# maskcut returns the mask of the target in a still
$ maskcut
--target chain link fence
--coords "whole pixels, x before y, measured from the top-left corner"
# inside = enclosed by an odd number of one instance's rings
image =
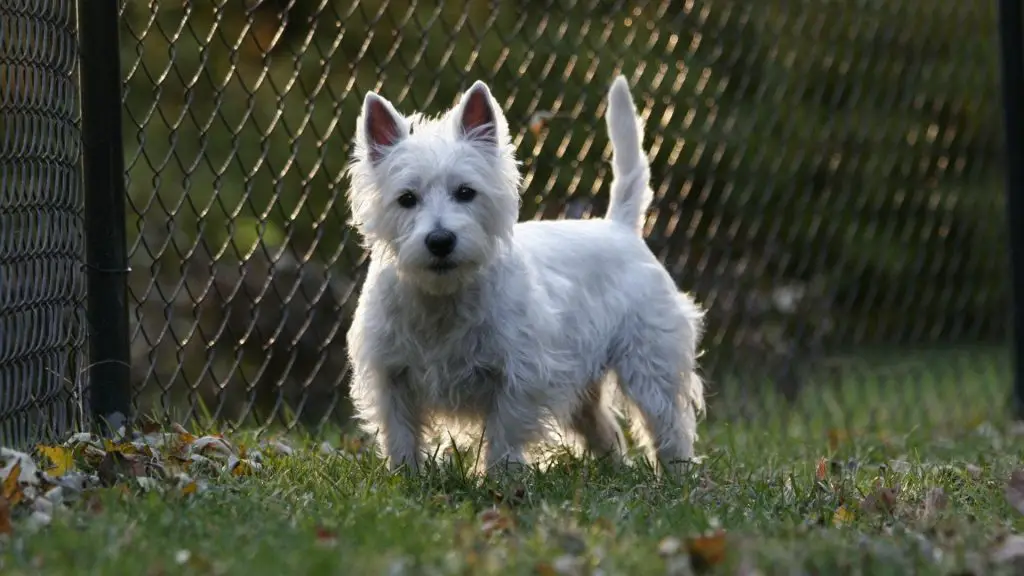
[[[70,0],[6,0],[0,4],[0,445],[21,446],[47,435],[62,433],[82,417],[81,373],[85,364],[84,347],[86,334],[84,316],[85,281],[81,258],[84,250],[82,177],[79,159],[81,153],[76,66],[78,57],[74,2]]]
[[[124,0],[121,33],[130,242],[133,379],[137,407],[179,420],[210,417],[240,425],[279,423],[320,427],[347,423],[345,335],[366,260],[347,222],[344,171],[363,94],[375,89],[405,111],[443,111],[476,79],[485,79],[506,111],[526,179],[521,219],[599,217],[607,207],[610,151],[602,122],[606,89],[616,72],[627,75],[644,116],[656,198],[647,220],[646,239],[679,282],[710,310],[703,365],[711,391],[709,419],[771,418],[790,426],[818,420],[835,429],[931,423],[977,425],[1002,412],[1010,393],[1008,268],[996,10],[988,1],[670,0],[427,3],[411,0],[290,0],[187,2]]]

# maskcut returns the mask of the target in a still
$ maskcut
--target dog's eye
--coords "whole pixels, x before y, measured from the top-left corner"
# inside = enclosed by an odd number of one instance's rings
[[[406,191],[398,197],[397,201],[400,206],[404,208],[411,208],[416,205],[418,200],[414,193],[410,191]]]
[[[456,201],[462,203],[467,203],[473,200],[477,193],[473,188],[463,185],[456,189],[453,196]]]

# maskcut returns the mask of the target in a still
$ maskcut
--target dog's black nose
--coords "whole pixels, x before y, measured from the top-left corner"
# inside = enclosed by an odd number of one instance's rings
[[[456,235],[451,231],[440,229],[428,233],[425,238],[425,243],[430,253],[440,258],[446,257],[452,253],[456,244]]]

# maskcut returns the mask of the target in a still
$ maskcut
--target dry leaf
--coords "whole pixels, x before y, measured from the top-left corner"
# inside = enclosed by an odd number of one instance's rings
[[[490,508],[480,513],[479,518],[481,524],[480,528],[485,536],[490,536],[496,533],[510,530],[512,526],[512,521],[510,517],[497,508]]]
[[[991,557],[994,562],[1003,563],[1024,558],[1024,535],[1009,535],[996,547],[991,551]]]
[[[965,467],[965,471],[974,479],[980,479],[982,472],[982,468],[976,465],[972,464],[967,464]]]
[[[825,457],[819,458],[816,468],[816,479],[823,481],[827,478],[828,470],[828,461]]]
[[[35,532],[49,525],[52,521],[52,514],[38,510],[34,510],[25,522],[24,526],[28,532]]]
[[[672,537],[666,537],[659,542],[658,549],[658,555],[665,557],[677,555],[682,550],[682,543],[678,538]]]
[[[211,456],[216,456],[227,457],[233,455],[233,450],[222,437],[209,435],[198,438],[191,442],[191,449],[193,454],[201,454]]]
[[[101,484],[108,487],[113,485],[117,482],[119,461],[124,457],[115,452],[107,452],[103,458],[97,466],[97,475]]]
[[[948,503],[948,498],[941,487],[935,487],[928,491],[925,497],[924,506],[924,512],[925,516],[933,516],[939,511],[945,509]]]
[[[860,505],[860,510],[868,512],[882,512],[889,513],[894,509],[898,501],[899,488],[879,487],[862,501]]]
[[[555,558],[551,566],[555,573],[562,576],[574,576],[582,574],[582,560],[578,557],[566,554]]]
[[[555,569],[550,563],[546,562],[539,562],[534,567],[534,572],[539,576],[556,576],[559,574]]]
[[[176,552],[174,560],[176,564],[180,565],[184,565],[191,559],[192,555],[191,551],[187,549],[181,549]]]
[[[687,539],[686,548],[691,560],[691,564],[696,571],[702,571],[718,565],[725,559],[726,549],[726,532],[722,529],[700,536]]]
[[[6,498],[0,497],[0,534],[11,534],[13,531],[13,527],[11,521],[11,505]]]
[[[38,445],[37,450],[40,454],[46,457],[52,463],[52,467],[44,471],[50,476],[57,477],[63,476],[74,468],[73,452],[61,446],[54,446]]]
[[[270,448],[276,453],[280,455],[286,456],[290,456],[294,454],[294,449],[286,444],[278,440],[272,440],[266,445]]]
[[[337,533],[321,525],[317,525],[315,531],[316,543],[321,546],[331,547],[337,543]]]
[[[20,488],[21,466],[21,461],[19,460],[14,462],[2,483],[2,497],[11,507],[19,503],[23,497],[23,493]]]
[[[12,469],[17,465],[19,470],[17,477],[17,481],[23,484],[34,485],[38,484],[40,479],[38,473],[38,469],[33,460],[28,454],[6,448],[0,448],[0,460],[5,462],[2,474],[3,479],[9,477]]]
[[[1005,489],[1005,495],[1009,504],[1020,513],[1024,515],[1024,470],[1019,470],[1012,473],[1009,481]]]
[[[253,474],[261,469],[261,465],[259,463],[249,459],[243,459],[232,456],[228,460],[227,468],[233,476],[248,476]]]
[[[841,527],[850,523],[855,519],[854,513],[844,506],[839,506],[833,514],[832,522],[835,527]]]
[[[147,435],[159,433],[161,430],[161,426],[159,421],[149,416],[145,416],[140,419],[141,421],[137,424],[139,430],[143,435]]]

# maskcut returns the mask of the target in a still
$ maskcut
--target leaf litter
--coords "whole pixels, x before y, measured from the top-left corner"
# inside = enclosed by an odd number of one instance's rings
[[[102,510],[99,492],[112,489],[124,493],[135,491],[187,497],[209,490],[211,482],[225,478],[256,475],[263,469],[265,455],[290,456],[295,450],[277,439],[264,440],[251,449],[233,443],[221,434],[194,435],[176,423],[167,431],[145,426],[128,441],[122,432],[113,438],[105,438],[89,433],[76,433],[60,444],[40,444],[30,453],[0,447],[0,536],[24,529],[31,532],[50,524],[54,516],[76,502],[82,502],[87,510],[94,512]]]

